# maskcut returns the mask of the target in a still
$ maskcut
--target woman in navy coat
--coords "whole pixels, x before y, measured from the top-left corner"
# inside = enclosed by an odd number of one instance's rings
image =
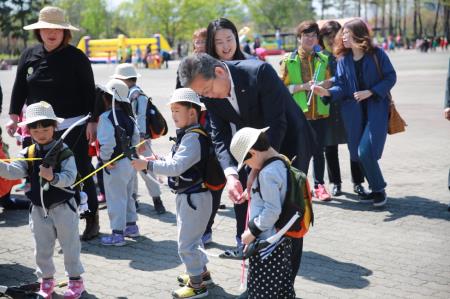
[[[396,73],[387,55],[380,49],[373,46],[367,26],[361,19],[355,19],[346,23],[337,37],[335,51],[338,60],[335,85],[327,90],[319,86],[314,86],[314,92],[319,95],[325,97],[332,101],[340,101],[341,107],[341,113],[344,123],[348,139],[348,145],[352,161],[360,161],[372,192],[362,200],[373,200],[374,206],[379,207],[384,206],[387,200],[385,189],[386,185],[378,161],[382,155],[387,134],[389,107],[390,103],[389,94],[396,81]],[[377,61],[381,71],[377,71]]]

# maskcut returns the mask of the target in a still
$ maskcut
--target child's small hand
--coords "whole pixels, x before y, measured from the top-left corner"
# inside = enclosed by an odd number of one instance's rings
[[[241,236],[242,242],[247,245],[253,242],[256,238],[255,235],[254,237],[248,228]]]
[[[110,170],[115,168],[116,167],[115,163],[112,163],[108,165],[107,164],[106,169]]]
[[[158,160],[158,157],[157,156],[153,154],[153,155],[146,157],[142,158],[147,161],[151,161]]]
[[[135,159],[131,161],[132,166],[138,171],[146,170],[148,165],[148,161],[143,159]]]
[[[141,155],[143,154],[146,148],[146,143],[141,144],[137,149],[136,148],[138,154]],[[142,139],[141,137],[140,142],[144,141],[143,137]]]
[[[51,181],[52,181],[54,177],[53,170],[51,167],[44,167],[42,164],[40,167],[39,177],[40,176],[46,180],[50,182]]]

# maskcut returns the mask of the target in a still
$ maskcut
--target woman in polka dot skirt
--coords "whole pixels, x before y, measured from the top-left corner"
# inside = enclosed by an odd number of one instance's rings
[[[241,236],[244,244],[248,245],[256,239],[265,240],[276,233],[275,224],[280,216],[287,188],[287,173],[285,163],[279,159],[279,154],[270,145],[268,138],[264,132],[268,129],[243,128],[234,135],[230,147],[231,152],[239,164],[237,168],[241,168],[244,164],[251,168],[260,170],[258,179],[254,181],[252,186],[248,227]],[[292,276],[292,266],[291,262],[292,248],[291,239],[282,237],[279,241],[264,248],[249,258],[249,263],[247,284],[248,298],[295,298]]]

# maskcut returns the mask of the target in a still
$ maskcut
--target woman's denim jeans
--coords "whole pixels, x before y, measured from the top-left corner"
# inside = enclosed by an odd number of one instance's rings
[[[374,157],[371,146],[369,127],[367,124],[359,144],[358,151],[359,158],[370,187],[373,192],[383,192],[387,184],[384,180],[382,173],[377,160]]]

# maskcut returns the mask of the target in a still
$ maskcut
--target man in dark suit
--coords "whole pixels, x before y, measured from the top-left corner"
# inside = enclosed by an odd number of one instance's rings
[[[238,174],[236,170],[237,164],[230,152],[229,148],[233,134],[238,130],[244,127],[262,128],[270,127],[267,132],[272,147],[291,159],[295,158],[293,165],[306,173],[315,144],[314,139],[314,134],[303,113],[295,103],[291,95],[270,64],[254,60],[232,61],[222,62],[206,54],[196,54],[185,58],[181,63],[178,72],[181,83],[184,87],[189,87],[203,97],[202,101],[205,105],[210,116],[212,131],[212,138],[218,158],[227,178],[227,184],[230,199],[234,202],[237,222],[237,238],[241,235],[245,228],[246,196],[242,186],[246,179],[245,173]],[[300,264],[302,246],[303,240],[298,238],[294,245],[293,266],[296,275]],[[257,174],[256,170],[251,170],[246,185],[248,190]]]

